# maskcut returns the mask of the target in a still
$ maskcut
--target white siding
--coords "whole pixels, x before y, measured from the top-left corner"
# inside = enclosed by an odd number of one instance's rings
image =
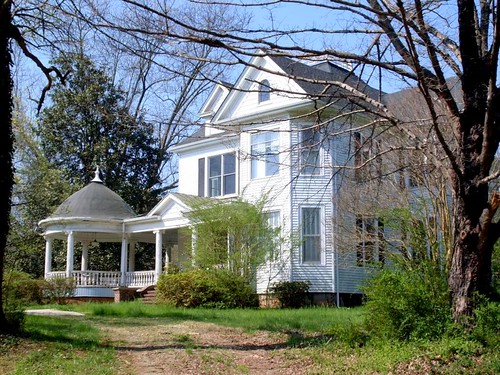
[[[179,182],[178,191],[181,193],[193,195],[198,195],[198,160],[201,158],[207,158],[211,156],[218,155],[238,150],[240,141],[233,139],[221,139],[219,143],[212,143],[207,146],[202,145],[198,148],[179,153]],[[205,167],[205,190],[206,188],[206,175],[207,171]],[[238,165],[237,167],[237,182],[238,180]],[[237,184],[237,193],[238,191],[238,182]]]

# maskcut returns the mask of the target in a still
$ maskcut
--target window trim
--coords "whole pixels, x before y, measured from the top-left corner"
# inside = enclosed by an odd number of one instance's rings
[[[385,227],[383,219],[379,217],[362,215],[356,215],[356,221],[355,225],[356,233],[356,266],[362,267],[373,266],[377,264],[384,264],[387,257],[387,251],[385,241]],[[371,221],[373,230],[370,232],[367,231],[367,226],[369,221]],[[371,246],[371,254],[367,257],[367,246]],[[370,235],[373,238],[369,238]]]
[[[282,236],[283,225],[282,222],[281,210],[278,208],[271,208],[263,212],[266,218],[268,227],[273,230],[279,229],[279,237],[277,242],[273,247],[273,251],[268,254],[268,261],[276,261],[281,257],[282,251],[280,239]],[[278,220],[278,226],[272,225],[270,221],[272,213],[276,215]]]
[[[205,189],[205,197],[218,197],[235,196],[238,191],[238,175],[239,171],[236,151],[231,151],[220,154],[216,154],[205,157],[205,182],[206,180]],[[220,174],[215,176],[211,176],[210,165],[210,160],[216,157],[220,157]],[[227,155],[233,155],[234,159],[234,172],[228,173],[225,172],[224,164],[225,160],[224,160]],[[234,192],[229,193],[225,193],[225,178],[234,174]],[[220,194],[216,195],[212,195],[211,190],[211,180],[218,177],[220,185]]]
[[[315,135],[320,135],[320,132],[314,133],[314,125],[304,125],[300,128],[299,141],[299,158],[300,174],[308,176],[322,176],[324,173],[324,153],[323,148],[321,144],[321,139],[317,143],[314,140]],[[317,162],[315,166],[309,165],[304,162],[304,152],[310,152],[317,149],[318,154],[317,158]],[[312,145],[310,141],[306,144],[304,143],[305,139],[305,134],[310,131],[313,131],[311,140],[314,141]],[[313,173],[309,173],[305,170],[313,168]]]
[[[254,180],[263,178],[276,176],[280,174],[280,162],[281,164],[280,155],[280,135],[278,129],[270,129],[268,130],[264,130],[256,133],[250,134],[250,154],[251,158],[250,163],[250,180]],[[254,156],[253,149],[254,145],[264,145],[265,148],[267,143],[273,143],[276,142],[277,169],[275,173],[271,174],[267,174],[267,164],[270,163],[266,159],[267,155],[275,155],[265,153],[260,155]],[[264,134],[272,134],[277,137],[275,140],[255,143],[253,142],[253,138],[259,135],[263,135]],[[254,175],[254,162],[260,163],[264,163],[264,175]]]
[[[269,80],[265,79],[264,79],[259,82],[258,89],[258,104],[270,101],[271,86]]]
[[[325,248],[326,246],[325,241],[326,237],[325,218],[325,211],[323,205],[302,205],[299,207],[300,239],[300,263],[306,265],[325,265]],[[319,216],[319,241],[320,247],[318,260],[305,260],[303,235],[304,236],[303,230],[304,226],[304,209],[314,209],[318,210]]]

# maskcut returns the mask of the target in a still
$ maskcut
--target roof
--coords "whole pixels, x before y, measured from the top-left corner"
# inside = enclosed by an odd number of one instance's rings
[[[392,113],[394,116],[403,121],[422,122],[430,121],[431,113],[423,95],[417,87],[411,87],[394,93],[384,95],[383,102]],[[447,80],[447,85],[459,108],[463,108],[463,102],[460,79],[457,77],[453,77]],[[446,112],[445,108],[446,104],[439,99],[434,93],[431,93],[436,112],[440,115]]]
[[[283,56],[269,56],[284,72],[297,82],[304,91],[310,95],[315,96],[321,95],[321,99],[329,100],[335,97],[341,97],[337,94],[343,91],[336,86],[328,83],[334,81],[344,83],[362,92],[372,99],[377,99],[380,91],[370,86],[353,73],[331,62],[323,62],[313,66],[310,66]]]
[[[95,179],[86,186],[72,195],[63,202],[48,219],[65,218],[81,218],[104,219],[122,219],[135,217],[137,216],[130,206],[117,194],[105,186],[100,181]]]

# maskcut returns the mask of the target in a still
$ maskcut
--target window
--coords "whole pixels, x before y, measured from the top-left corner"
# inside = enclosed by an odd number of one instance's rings
[[[364,217],[359,215],[356,217],[357,243],[356,251],[357,265],[362,266],[368,263],[372,263],[377,261],[384,263],[385,261],[384,225],[382,219],[378,218]]]
[[[280,238],[281,226],[280,211],[271,211],[264,213],[265,217],[266,217],[269,231],[264,240],[268,244],[272,244],[269,254],[269,260],[276,260],[280,253],[280,247],[281,243]]]
[[[321,161],[320,158],[320,147],[322,139],[318,127],[308,127],[301,130],[301,152],[300,156],[301,172],[304,174],[315,175],[320,174]]]
[[[270,91],[271,89],[270,84],[268,80],[264,80],[260,82],[259,86],[258,99],[259,103],[263,102],[271,100],[270,99]]]
[[[382,176],[382,161],[380,155],[380,143],[366,138],[359,132],[353,133],[354,143],[354,153],[355,175],[355,182],[365,182]]]
[[[267,218],[267,220],[269,228],[274,229],[280,228],[281,224],[280,223],[280,211],[270,211],[264,214]]]
[[[252,134],[251,139],[251,155],[252,159],[251,164],[251,177],[252,179],[275,175],[279,173],[279,134],[276,132],[260,132],[262,133]]]
[[[229,153],[227,154],[213,156],[208,158],[208,195],[211,197],[233,194],[236,192],[236,160],[235,153]]]
[[[301,216],[302,222],[302,262],[320,262],[321,260],[322,241],[321,237],[321,208],[302,208]]]

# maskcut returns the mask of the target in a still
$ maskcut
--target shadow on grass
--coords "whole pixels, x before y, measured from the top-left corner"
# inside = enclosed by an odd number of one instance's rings
[[[68,344],[77,349],[93,349],[109,347],[108,343],[102,342],[102,338],[98,329],[92,326],[89,322],[69,317],[47,317],[33,316],[28,318],[28,321],[25,327],[24,335],[34,341]]]

